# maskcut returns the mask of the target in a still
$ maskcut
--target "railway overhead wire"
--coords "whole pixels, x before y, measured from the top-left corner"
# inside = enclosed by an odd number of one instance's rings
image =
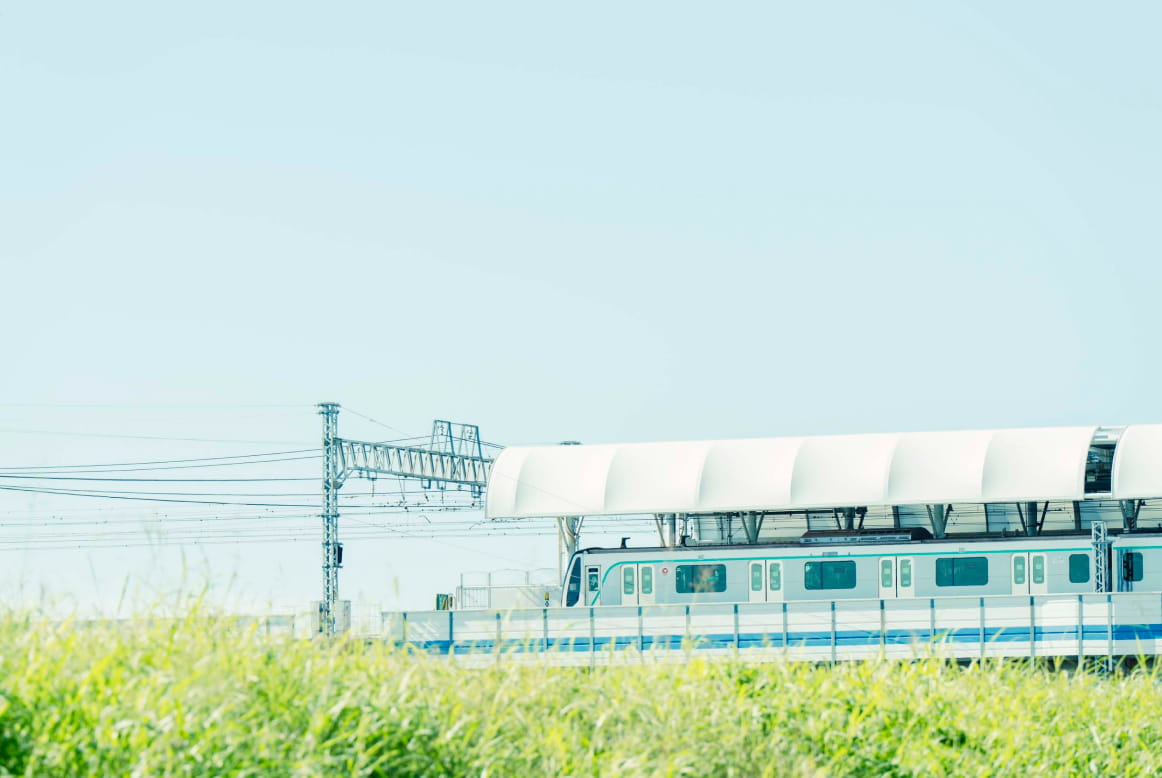
[[[0,466],[0,494],[10,498],[0,502],[0,549],[40,549],[218,543],[295,542],[318,539],[319,490],[296,490],[292,484],[318,484],[321,447],[271,449],[213,456],[161,458],[122,458],[89,462],[70,461],[60,464],[7,464]],[[404,536],[422,527],[408,527],[395,520],[427,514],[438,515],[481,511],[480,503],[456,490],[432,490],[408,486],[403,479],[371,478],[362,489],[342,493],[339,504],[352,523],[351,539]],[[75,430],[0,429],[0,434],[67,436],[151,441],[241,443],[246,441],[182,435],[105,433]],[[480,520],[432,523],[424,521],[427,537],[479,535]],[[401,435],[382,442],[407,446],[425,439],[353,410],[358,416]],[[358,517],[382,517],[389,520],[360,526]],[[78,405],[77,408],[135,407]]]

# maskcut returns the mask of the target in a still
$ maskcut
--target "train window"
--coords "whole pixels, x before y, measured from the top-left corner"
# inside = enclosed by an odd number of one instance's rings
[[[912,584],[912,563],[910,559],[901,559],[899,562],[899,583],[901,587],[910,587]]]
[[[581,581],[581,567],[579,558],[574,561],[568,576],[565,607],[571,607],[576,605],[580,597]]]
[[[750,566],[750,577],[751,575],[750,585],[751,591],[761,591],[763,586],[762,575],[762,563],[752,563]]]
[[[599,590],[599,567],[589,567],[587,570],[587,590],[592,593]]]
[[[633,566],[628,566],[623,569],[623,593],[627,595],[633,595],[635,592],[635,570]]]
[[[982,586],[988,584],[988,562],[987,557],[950,557],[936,559],[936,585],[940,587],[963,586]]]
[[[828,561],[824,562],[807,562],[804,567],[804,587],[809,590],[834,589],[851,589],[856,587],[856,566],[854,561]]]
[[[892,560],[886,559],[881,561],[881,586],[884,588],[889,588],[893,586],[893,565]]]
[[[775,562],[769,564],[769,588],[773,591],[777,591],[781,589],[781,563]]]
[[[1032,555],[1032,580],[1034,584],[1042,584],[1045,580],[1045,559],[1044,555]]]
[[[717,593],[724,592],[726,588],[726,567],[722,564],[703,564],[699,565],[676,565],[675,570],[676,591],[681,594],[700,593]]]
[[[649,595],[653,593],[653,566],[642,566],[640,580],[642,594]]]
[[[1026,559],[1024,555],[1017,555],[1013,557],[1013,584],[1025,584],[1026,580]]]
[[[1124,580],[1132,582],[1142,581],[1144,572],[1141,553],[1135,552],[1126,552],[1123,556],[1123,576]]]
[[[1069,555],[1069,583],[1087,583],[1090,579],[1090,559],[1089,554],[1082,553]]]

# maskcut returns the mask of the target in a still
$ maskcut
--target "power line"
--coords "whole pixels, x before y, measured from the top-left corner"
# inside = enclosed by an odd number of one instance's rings
[[[258,458],[275,457],[316,452],[313,456],[304,458],[317,458],[322,448],[311,448],[211,457],[202,457],[181,459],[138,461],[95,464],[14,466],[0,467],[0,472],[17,471],[34,471],[47,470],[62,471],[82,469],[84,470],[141,466],[145,469],[168,469],[166,468],[147,468],[143,466],[220,462],[224,465],[237,464],[248,464],[248,461],[226,462],[226,460],[252,460]]]
[[[258,444],[262,445],[269,444],[279,445],[284,444],[300,444],[304,441],[268,440],[237,440],[163,436],[110,433],[77,432],[73,431],[16,429],[12,428],[0,428],[0,433],[35,435],[51,435],[77,437],[88,437],[118,439],[151,440],[173,442],[187,442],[250,445]]]
[[[372,417],[355,410],[347,406],[342,406],[344,410],[366,420],[405,436],[409,439],[413,440],[417,439],[421,439],[421,437],[395,427],[380,421]]]
[[[0,403],[0,408],[101,409],[131,409],[135,410],[162,409],[170,410],[177,409],[195,409],[218,410],[241,409],[295,409],[314,408],[313,404],[300,403],[296,404],[254,404],[242,403],[238,404],[224,403],[220,404],[210,403],[193,403],[189,404],[179,403],[168,404],[164,403]]]
[[[0,485],[0,490],[9,491],[80,497],[94,497],[104,499],[113,499],[155,502],[250,506],[255,507],[299,507],[308,508],[316,506],[307,504],[241,502],[220,500],[197,500],[121,495],[101,493],[93,493],[77,490],[56,489],[51,487],[27,487]]]
[[[63,476],[49,475],[29,475],[0,473],[0,479],[6,479],[22,481],[31,480],[64,481],[144,483],[222,483],[312,481],[317,481],[318,477],[269,477],[259,478],[255,477],[247,478],[150,478],[100,477]]]

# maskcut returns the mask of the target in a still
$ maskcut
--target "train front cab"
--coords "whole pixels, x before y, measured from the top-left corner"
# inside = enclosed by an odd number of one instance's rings
[[[614,565],[614,580],[606,583],[619,587],[607,596],[602,596],[602,566],[594,563],[581,552],[576,552],[571,559],[563,586],[562,605],[566,607],[595,605],[604,599],[606,605],[611,598],[620,605],[651,605],[656,603],[656,588],[658,584],[656,565],[650,562],[637,562],[631,561]]]
[[[574,553],[571,558],[564,581],[562,596],[562,607],[574,607],[582,602],[582,561],[580,553]]]

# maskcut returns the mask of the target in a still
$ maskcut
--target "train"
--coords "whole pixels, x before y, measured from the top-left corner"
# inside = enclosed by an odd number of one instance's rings
[[[566,608],[599,606],[857,600],[1078,593],[1101,591],[1162,591],[1162,533],[1136,532],[1112,534],[1103,543],[1083,534],[933,539],[927,529],[917,528],[899,531],[852,533],[810,531],[790,542],[744,545],[580,549],[571,556],[564,575],[561,605]]]

